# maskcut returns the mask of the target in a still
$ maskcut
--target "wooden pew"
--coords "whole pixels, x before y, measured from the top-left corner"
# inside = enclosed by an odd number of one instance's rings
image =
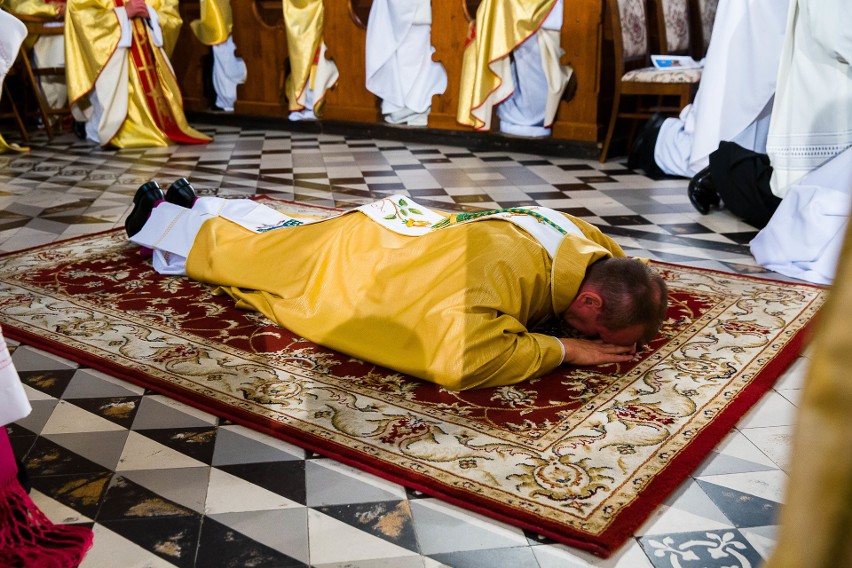
[[[237,55],[243,58],[247,67],[247,81],[237,89],[236,114],[286,117],[288,113],[287,101],[284,92],[284,81],[288,71],[286,31],[283,21],[283,13],[280,0],[231,0],[234,22],[233,35],[237,50]]]
[[[604,24],[604,0],[566,0],[561,39],[565,54],[561,61],[574,69],[574,89],[566,91],[553,126],[553,139],[598,142],[607,119],[600,103],[606,102],[610,81],[601,81],[602,55],[605,51]],[[248,81],[239,87],[235,115],[286,117],[288,113],[283,80],[288,72],[286,37],[280,0],[233,0],[232,6],[237,54],[244,59],[248,69]],[[323,115],[324,120],[345,121],[376,125],[381,123],[380,100],[365,88],[365,62],[366,20],[372,0],[325,0],[325,39],[328,55],[337,65],[340,75],[337,86],[328,93]],[[471,132],[470,127],[460,125],[456,120],[461,76],[462,56],[470,25],[480,0],[433,0],[432,43],[436,50],[432,58],[443,64],[448,76],[446,93],[434,97],[428,124],[430,128]],[[188,23],[199,16],[198,0],[183,0],[180,4],[184,24],[173,61],[188,110],[207,110],[211,103],[210,86],[205,93],[203,65],[209,64],[210,50],[195,39]],[[499,137],[495,119],[491,135]]]
[[[562,47],[565,53],[560,61],[574,69],[574,78],[561,103],[553,127],[554,138],[597,142],[600,130],[598,96],[603,14],[603,0],[566,0],[564,4],[563,26],[560,34]],[[479,0],[433,0],[433,18],[432,41],[436,49],[435,59],[443,63],[448,73],[448,88],[444,95],[435,98],[429,120],[429,127],[459,130],[473,130],[456,122],[461,72],[461,54],[464,48],[469,28],[469,22],[474,19]],[[492,131],[496,132],[499,123],[496,117],[492,121]]]
[[[235,104],[235,114],[282,117],[287,116],[287,102],[284,93],[284,79],[286,71],[287,55],[286,31],[283,24],[283,14],[280,1],[270,0],[233,0],[231,4],[234,24],[232,34],[237,48],[236,55],[244,59],[247,69],[247,82],[237,87],[237,100]],[[181,0],[180,7],[183,24],[172,62],[181,87],[186,109],[192,111],[205,111],[211,108],[215,98],[208,76],[212,67],[212,50],[199,42],[190,29],[190,22],[200,16],[199,0]]]
[[[563,25],[560,33],[562,49],[566,52],[561,59],[561,63],[571,66],[574,71],[575,90],[571,93],[572,84],[560,104],[553,127],[552,134],[554,138],[596,142],[600,139],[607,116],[602,122],[600,101],[601,91],[601,57],[603,37],[604,0],[565,0],[565,11],[563,15]]]
[[[178,40],[171,58],[171,62],[181,90],[185,110],[192,111],[204,111],[211,107],[210,94],[205,92],[205,73],[208,66],[212,68],[212,54],[210,48],[197,40],[191,31],[190,22],[199,18],[200,12],[198,0],[185,0],[179,3],[180,14],[183,21]]]
[[[436,48],[432,58],[442,64],[447,73],[447,89],[443,94],[432,98],[432,111],[429,115],[429,128],[472,131],[472,129],[456,122],[456,114],[459,104],[459,90],[461,86],[462,55],[470,27],[470,19],[476,12],[475,5],[469,15],[465,0],[432,0],[432,45]]]
[[[339,120],[359,122],[372,124],[381,121],[380,100],[365,88],[366,69],[365,53],[367,16],[372,2],[368,0],[325,0],[325,23],[324,36],[327,49],[326,57],[335,60],[339,73],[338,84],[326,96],[326,103],[323,109],[322,118],[326,120]]]

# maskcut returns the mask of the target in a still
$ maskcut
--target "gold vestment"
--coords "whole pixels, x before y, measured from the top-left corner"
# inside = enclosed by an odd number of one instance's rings
[[[42,0],[6,0],[2,5],[4,9],[14,14],[20,14],[34,16],[38,16],[47,18],[58,17],[60,9],[58,3],[53,3]]]
[[[852,381],[849,376],[852,363],[852,334],[849,324],[852,313],[852,224],[847,228],[832,290],[820,314],[802,397],[798,410],[790,457],[788,488],[782,510],[777,545],[764,568],[836,568],[852,566],[852,417]]]
[[[15,143],[8,143],[0,133],[0,154],[11,152],[27,152],[31,149],[28,147],[21,146]]]
[[[231,34],[233,22],[230,0],[200,0],[200,19],[192,21],[190,25],[193,32],[200,42],[209,46],[216,45],[225,42]]]
[[[130,19],[133,30],[133,41],[130,49],[117,49],[122,30],[114,8],[123,6],[123,0],[69,0],[67,5],[65,33],[68,94],[72,107],[86,107],[86,97],[97,87],[106,89],[98,97],[103,106],[107,125],[99,131],[101,145],[111,144],[120,148],[129,147],[164,146],[176,143],[207,143],[211,138],[189,127],[184,114],[182,98],[167,56],[174,48],[182,21],[179,15],[177,0],[146,0],[147,5],[158,13],[163,37],[163,48],[155,47],[150,29],[141,18]],[[129,89],[114,85],[118,81],[129,81]],[[110,81],[105,84],[98,80],[105,78]],[[125,62],[117,58],[127,57]]]
[[[472,111],[483,105],[500,86],[503,81],[491,66],[502,66],[500,73],[508,76],[511,72],[508,59],[512,51],[538,30],[553,8],[557,0],[483,0],[477,11],[475,23],[471,30],[473,36],[464,50],[457,122],[480,129],[487,129],[487,122],[473,115]]]
[[[320,62],[320,58],[325,58],[323,41],[324,19],[324,11],[323,0],[284,0],[283,5],[283,15],[286,31],[288,55],[291,70],[285,81],[285,94],[288,100],[289,111],[298,111],[305,108],[304,91],[315,87],[318,92],[312,110],[318,113],[322,108],[325,91],[337,81],[336,67],[331,75],[318,70],[320,63],[325,63],[327,68],[333,62]],[[318,75],[324,75],[315,82],[324,84],[313,85]]]
[[[557,338],[527,331],[537,324],[566,310],[578,291],[588,266],[600,258],[625,255],[619,246],[594,227],[578,219],[571,219],[587,238],[569,234],[561,240],[552,260],[541,244],[522,229],[505,220],[482,220],[413,237],[395,233],[358,212],[321,222],[257,234],[221,217],[205,221],[194,241],[186,263],[187,274],[194,279],[217,285],[242,307],[257,310],[294,333],[341,352],[457,390],[514,384],[549,372],[562,363],[563,349]]]

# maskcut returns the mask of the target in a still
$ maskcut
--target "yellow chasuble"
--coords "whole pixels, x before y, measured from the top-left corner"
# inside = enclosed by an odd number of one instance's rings
[[[324,27],[324,8],[322,0],[283,0],[283,16],[286,29],[288,56],[290,64],[290,73],[285,81],[285,94],[288,100],[289,110],[295,111],[305,108],[299,101],[310,77],[316,73],[317,61],[321,44]]]
[[[114,8],[123,6],[123,0],[69,0],[67,4],[65,35],[68,96],[72,106],[86,107],[86,97],[96,86],[105,88],[110,96],[98,95],[104,110],[106,125],[100,129],[101,145],[110,144],[120,148],[131,147],[166,146],[175,143],[207,143],[211,138],[189,127],[184,114],[182,99],[177,82],[167,58],[175,46],[182,21],[179,15],[177,0],[146,0],[147,5],[158,13],[163,38],[163,48],[153,46],[150,30],[143,20],[136,18],[130,20],[133,31],[133,42],[131,48],[118,50],[121,28]],[[117,81],[126,81],[129,87],[115,86]]]
[[[230,0],[200,0],[200,19],[192,21],[190,25],[193,32],[200,42],[209,46],[216,45],[225,42],[231,34],[233,22]]]
[[[0,135],[0,154],[11,152],[22,153],[30,151],[30,148],[25,146],[21,146],[15,143],[11,143],[6,142],[2,135]]]
[[[491,108],[509,96],[512,91],[499,89],[503,83],[502,77],[511,77],[510,58],[511,52],[539,29],[553,8],[557,0],[483,0],[477,10],[475,23],[472,27],[464,53],[457,119],[459,123],[481,129],[489,129]],[[479,117],[473,114],[482,107]]]
[[[59,3],[46,2],[45,0],[7,0],[2,4],[4,9],[14,14],[20,14],[34,16],[38,16],[46,18],[53,18],[59,16]]]
[[[849,325],[852,315],[852,224],[846,230],[835,279],[827,301],[821,310],[807,367],[790,453],[789,480],[781,514],[777,543],[764,568],[838,568],[852,566],[852,446],[852,382],[848,376],[852,361],[852,330]]]
[[[357,211],[325,221],[256,233],[221,217],[205,221],[192,246],[185,268],[192,279],[214,284],[237,301],[238,306],[259,311],[283,327],[314,342],[358,358],[458,390],[514,384],[547,373],[562,363],[562,345],[556,337],[528,332],[533,326],[565,311],[577,293],[589,265],[604,257],[625,255],[618,245],[590,224],[569,217],[585,236],[570,233],[559,240],[553,259],[534,237],[510,221],[489,219],[436,230],[421,236],[408,236],[394,232]]]

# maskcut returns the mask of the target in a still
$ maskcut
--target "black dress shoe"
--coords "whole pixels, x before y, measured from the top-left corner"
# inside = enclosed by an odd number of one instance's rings
[[[82,140],[86,140],[86,123],[75,120],[72,119],[71,125],[71,129],[74,134],[78,139]]]
[[[642,169],[648,174],[653,177],[663,177],[665,174],[656,163],[654,157],[654,152],[658,136],[662,125],[666,118],[665,114],[659,113],[655,113],[647,121],[634,141],[627,163],[629,169]]]
[[[720,197],[713,184],[709,165],[696,174],[691,180],[688,186],[688,194],[691,204],[702,214],[707,215],[711,208],[720,206]]]
[[[156,181],[151,181],[142,185],[137,191],[133,199],[134,205],[133,209],[125,221],[125,227],[128,237],[131,237],[140,231],[149,217],[156,203],[166,198]]]
[[[195,190],[186,178],[180,178],[171,184],[165,194],[165,200],[176,205],[187,208],[191,208],[197,197]]]

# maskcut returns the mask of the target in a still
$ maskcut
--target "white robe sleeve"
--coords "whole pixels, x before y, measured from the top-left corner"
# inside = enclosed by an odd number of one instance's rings
[[[31,407],[12,360],[1,330],[0,333],[0,427],[25,417],[30,413]]]

